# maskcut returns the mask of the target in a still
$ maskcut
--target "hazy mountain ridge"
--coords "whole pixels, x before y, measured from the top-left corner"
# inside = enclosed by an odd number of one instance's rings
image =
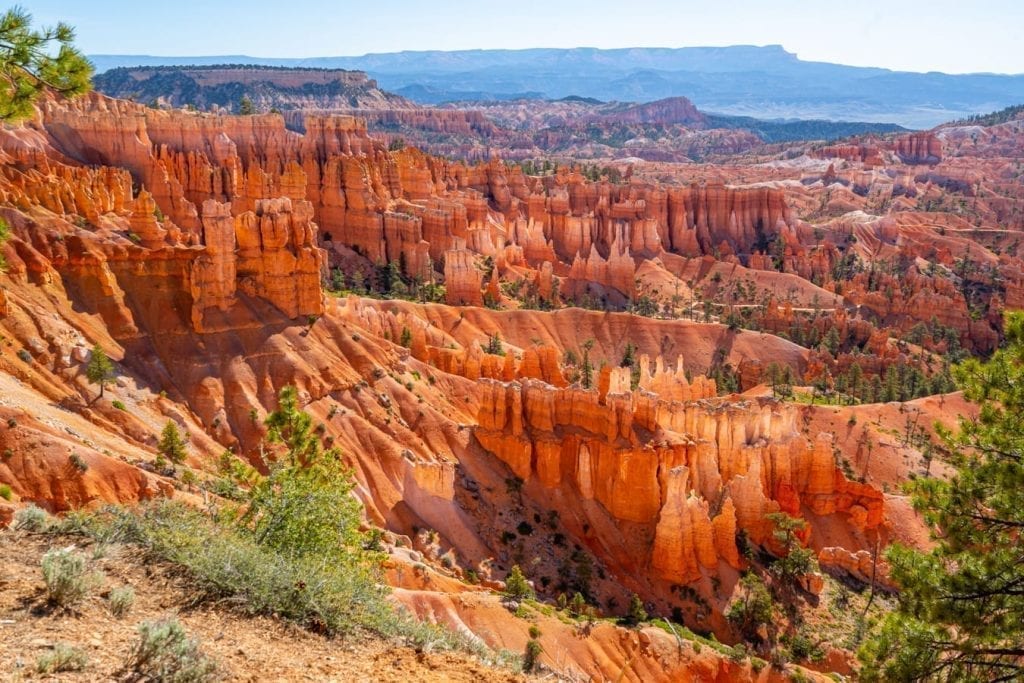
[[[1024,101],[1024,75],[915,73],[805,61],[779,46],[735,46],[710,48],[635,48],[606,50],[592,48],[505,50],[431,51],[297,59],[255,58],[241,56],[173,57],[96,55],[91,58],[100,72],[117,66],[238,63],[365,70],[382,88],[424,103],[434,104],[450,100],[508,99],[511,94],[534,93],[552,99],[575,95],[605,100],[648,101],[684,94],[703,110],[762,118],[839,119],[897,123],[907,127],[928,128],[949,120],[995,110]]]

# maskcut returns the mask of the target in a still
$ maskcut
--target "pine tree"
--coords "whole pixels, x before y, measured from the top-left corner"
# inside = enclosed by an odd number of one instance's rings
[[[493,336],[488,337],[488,342],[484,349],[485,352],[492,355],[505,356],[506,354],[503,344],[500,337],[500,333],[496,331]]]
[[[533,590],[518,565],[513,565],[506,579],[506,587],[503,595],[509,599],[515,601],[521,601],[534,595]]]
[[[645,609],[642,601],[638,595],[634,593],[631,597],[628,611],[625,620],[630,625],[637,625],[648,619],[648,614]]]
[[[187,451],[185,442],[181,437],[176,423],[172,420],[168,420],[163,429],[158,444],[158,453],[175,465],[179,465],[183,463],[187,456]]]
[[[99,384],[100,388],[99,398],[103,398],[104,392],[105,384],[112,379],[115,374],[115,369],[113,364],[103,350],[98,344],[93,347],[90,359],[86,368],[86,376],[89,382],[93,384]]]
[[[736,598],[729,606],[725,614],[726,618],[738,627],[743,635],[750,640],[761,640],[760,631],[762,627],[772,623],[773,607],[772,599],[767,587],[762,579],[756,573],[750,572],[742,577],[740,581],[741,591],[737,591]]]
[[[8,223],[4,220],[0,218],[0,273],[7,271],[7,262],[3,250],[4,246],[10,237],[10,228]]]
[[[823,343],[825,347],[832,356],[836,356],[841,343],[839,333],[836,327],[830,327],[823,340]]]
[[[806,522],[801,519],[792,517],[783,512],[769,513],[766,518],[774,524],[773,537],[783,550],[782,556],[772,563],[770,571],[792,586],[798,578],[814,570],[815,566],[814,553],[812,549],[802,547],[796,533],[806,528]]]
[[[0,71],[4,75],[0,80],[0,121],[14,121],[32,116],[35,101],[47,89],[69,97],[87,92],[91,87],[92,64],[73,46],[74,30],[66,24],[60,23],[53,27],[36,30],[31,29],[32,16],[17,6],[6,11],[0,18]]]
[[[635,347],[631,343],[627,343],[622,359],[620,362],[620,367],[628,367],[632,368],[635,362]]]
[[[252,115],[256,113],[254,105],[252,101],[247,95],[243,95],[239,102],[239,106],[238,111],[239,115]]]
[[[269,429],[265,440],[273,459],[266,463],[269,473],[254,484],[249,493],[248,508],[240,520],[242,527],[250,532],[258,543],[295,556],[330,556],[333,562],[362,567],[374,559],[359,551],[364,537],[359,531],[361,508],[352,491],[354,484],[350,472],[342,464],[340,451],[335,448],[323,450],[313,429],[311,416],[299,408],[295,386],[285,386],[279,393],[278,408],[267,416],[264,423]]]
[[[411,347],[412,339],[412,333],[408,326],[403,326],[400,337],[400,345],[407,348]]]
[[[967,398],[981,405],[977,419],[960,418],[959,434],[943,433],[957,472],[947,481],[921,478],[911,483],[914,505],[936,531],[937,545],[927,553],[896,545],[887,552],[892,577],[901,588],[899,609],[887,615],[878,631],[860,650],[863,680],[942,680],[947,681],[1018,680],[1024,676],[1024,543],[1020,542],[1024,521],[1024,319],[1024,313],[1015,312],[1006,316],[1006,345],[984,363],[971,359],[953,371]]]

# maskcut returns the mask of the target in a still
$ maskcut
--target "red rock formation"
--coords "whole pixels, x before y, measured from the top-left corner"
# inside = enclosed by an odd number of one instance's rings
[[[446,302],[452,305],[472,305],[479,306],[483,305],[482,286],[482,274],[477,270],[473,253],[465,249],[455,249],[446,252],[444,257],[445,265]]]
[[[616,524],[641,523],[654,531],[652,544],[643,549],[647,562],[666,582],[691,583],[706,571],[714,573],[720,560],[739,567],[733,534],[742,528],[755,543],[771,543],[771,528],[764,515],[778,509],[798,516],[803,508],[818,516],[847,515],[858,529],[878,528],[882,523],[882,494],[871,487],[846,480],[834,463],[830,438],[823,434],[812,446],[798,432],[794,407],[775,403],[674,402],[643,391],[630,392],[618,369],[601,373],[602,390],[559,389],[531,380],[511,384],[484,382],[476,439],[528,483],[535,478],[543,490],[573,488],[581,499],[597,501]],[[664,387],[668,396],[685,390],[685,378],[662,372],[646,379],[648,386]],[[712,514],[708,501],[723,501],[720,509]],[[593,519],[595,529],[605,526]],[[674,379],[678,389],[667,386]]]
[[[939,163],[942,158],[942,143],[932,132],[916,132],[898,137],[895,143],[895,150],[900,159],[906,164],[926,164],[933,165]]]

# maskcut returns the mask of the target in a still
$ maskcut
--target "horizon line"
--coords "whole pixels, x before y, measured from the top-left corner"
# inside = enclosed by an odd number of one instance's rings
[[[385,52],[369,52],[358,55],[264,56],[245,54],[197,54],[161,55],[157,54],[104,52],[87,54],[86,58],[99,57],[133,57],[157,59],[188,59],[239,58],[254,60],[287,60],[292,61],[342,59],[359,59],[391,55],[409,55],[438,53],[449,54],[486,52],[497,53],[520,53],[534,51],[564,51],[587,50],[605,52],[618,52],[634,50],[723,50],[735,48],[752,48],[760,50],[771,48],[778,48],[798,61],[807,64],[825,64],[850,68],[879,70],[897,74],[901,73],[926,75],[935,74],[950,76],[993,76],[1016,77],[1024,76],[1024,72],[975,71],[956,73],[937,70],[917,71],[870,65],[858,65],[830,61],[802,59],[798,53],[789,51],[784,45],[777,43],[762,44],[739,43],[726,45],[668,46],[638,46],[606,48],[587,46],[561,47],[492,48],[430,49],[404,50]]]

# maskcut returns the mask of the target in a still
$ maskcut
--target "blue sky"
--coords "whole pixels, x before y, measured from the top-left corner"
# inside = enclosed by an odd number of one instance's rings
[[[804,59],[917,71],[1024,73],[1024,0],[860,0],[853,2],[718,0],[616,0],[510,0],[467,3],[454,0],[334,0],[326,3],[309,0],[228,0],[139,2],[135,0],[24,0],[20,3],[42,25],[64,20],[78,28],[78,44],[86,53],[173,55],[243,54],[264,57],[342,56],[405,50],[480,48],[687,46],[749,44],[781,44]]]

